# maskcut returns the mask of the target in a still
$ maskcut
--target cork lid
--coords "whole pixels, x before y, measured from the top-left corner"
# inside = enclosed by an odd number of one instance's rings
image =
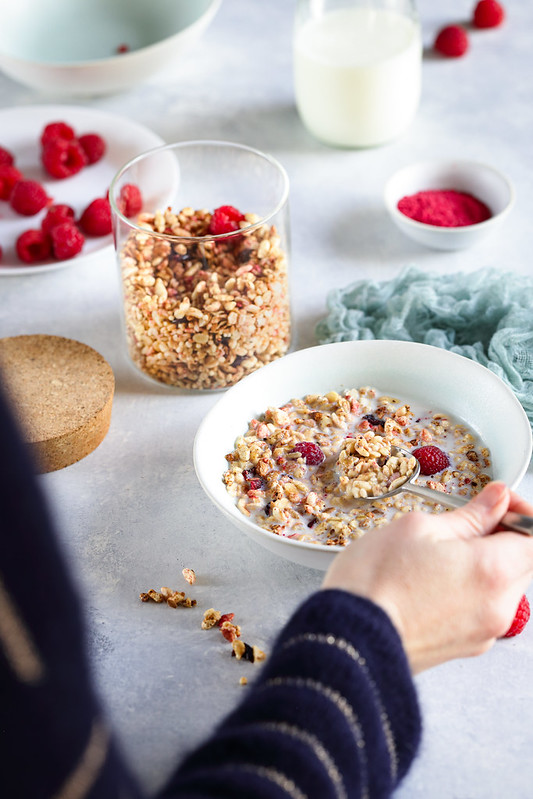
[[[36,461],[37,468],[43,473],[63,468],[80,460],[93,451],[103,440],[109,429],[114,388],[114,375],[107,361],[94,349],[75,340],[49,335],[24,335],[0,339],[0,377],[12,402],[24,435]]]

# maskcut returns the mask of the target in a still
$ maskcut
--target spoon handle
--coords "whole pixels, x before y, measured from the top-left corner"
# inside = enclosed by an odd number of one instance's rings
[[[403,486],[403,490],[432,501],[437,502],[448,507],[455,508],[463,507],[468,500],[465,498],[452,495],[423,486],[410,483]],[[519,514],[515,512],[509,511],[502,518],[500,522],[501,526],[516,532],[528,535],[533,536],[533,517]]]

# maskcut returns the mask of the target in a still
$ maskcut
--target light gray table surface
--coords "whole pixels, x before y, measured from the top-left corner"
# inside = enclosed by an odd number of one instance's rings
[[[423,68],[423,95],[417,119],[403,139],[381,148],[359,151],[332,149],[318,143],[303,129],[294,106],[291,54],[293,1],[271,0],[267,3],[226,0],[195,50],[164,74],[117,96],[86,99],[39,94],[0,74],[0,108],[64,102],[117,113],[147,125],[169,142],[197,138],[220,138],[244,143],[272,153],[285,165],[291,182],[292,292],[298,348],[315,344],[314,325],[324,315],[327,291],[361,278],[390,279],[410,263],[446,280],[449,273],[489,268],[531,275],[533,85],[532,81],[533,7],[519,0],[507,0],[508,22],[497,31],[471,31],[471,51],[463,59],[443,60],[426,53]],[[40,477],[82,592],[88,620],[90,653],[97,683],[134,770],[149,790],[157,788],[183,753],[200,741],[246,690],[238,683],[242,673],[253,679],[255,666],[235,662],[219,638],[199,629],[203,609],[211,606],[235,613],[245,639],[268,650],[276,631],[304,598],[320,585],[321,573],[280,560],[239,534],[204,497],[193,468],[192,445],[197,427],[218,396],[175,393],[146,384],[128,364],[122,339],[118,279],[112,254],[41,275],[0,277],[0,336],[42,332],[75,338],[94,347],[110,362],[117,380],[110,432],[96,451],[74,466]],[[533,794],[533,625],[517,638],[500,643],[482,658],[449,663],[416,678],[425,722],[421,753],[397,795],[406,799],[529,799]],[[437,156],[482,160],[505,172],[516,185],[516,206],[501,232],[472,249],[453,253],[431,251],[409,241],[389,223],[381,195],[387,177],[403,164]],[[190,592],[199,602],[195,611],[141,604],[138,592],[164,585],[180,587],[183,566],[195,568],[199,580]],[[419,1],[426,46],[441,25],[467,18],[474,3]],[[533,501],[533,472],[531,467],[519,489]]]

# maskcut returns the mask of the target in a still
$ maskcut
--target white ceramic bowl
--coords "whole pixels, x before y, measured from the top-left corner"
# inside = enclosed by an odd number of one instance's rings
[[[100,95],[118,92],[141,83],[154,74],[168,68],[187,51],[203,32],[220,6],[221,0],[103,0],[19,0],[2,7],[2,23],[0,27],[0,69],[16,80],[35,89],[62,95]],[[128,49],[124,52],[118,52],[123,45]]]
[[[529,465],[532,445],[531,429],[525,412],[513,393],[499,377],[476,362],[442,349],[423,344],[399,341],[371,340],[328,344],[294,352],[258,370],[227,391],[212,408],[199,427],[194,444],[194,463],[198,478],[209,498],[236,527],[258,543],[280,556],[301,564],[319,569],[327,568],[338,548],[283,538],[261,528],[238,510],[234,499],[228,493],[221,477],[228,466],[224,456],[233,450],[236,437],[246,431],[249,421],[271,406],[280,406],[292,398],[302,397],[308,393],[322,393],[332,390],[340,391],[370,384],[385,392],[420,403],[425,407],[441,410],[461,419],[477,432],[492,454],[493,478],[505,481],[511,488],[518,485]]]
[[[514,189],[509,180],[502,174],[488,165],[471,161],[427,161],[406,166],[394,174],[387,182],[384,193],[385,205],[393,221],[404,234],[419,243],[434,249],[445,250],[457,250],[475,245],[499,227],[513,206],[514,200]],[[426,190],[444,190],[444,189],[460,191],[471,194],[486,204],[492,212],[492,216],[487,220],[477,224],[460,227],[444,227],[426,224],[413,220],[398,210],[397,204],[401,198]]]

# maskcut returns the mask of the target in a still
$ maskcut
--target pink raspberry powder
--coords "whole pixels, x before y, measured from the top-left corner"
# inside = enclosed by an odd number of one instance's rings
[[[482,201],[470,194],[454,190],[429,190],[403,197],[397,205],[399,211],[413,220],[430,225],[445,227],[459,227],[473,225],[489,219],[492,215],[491,211]]]

